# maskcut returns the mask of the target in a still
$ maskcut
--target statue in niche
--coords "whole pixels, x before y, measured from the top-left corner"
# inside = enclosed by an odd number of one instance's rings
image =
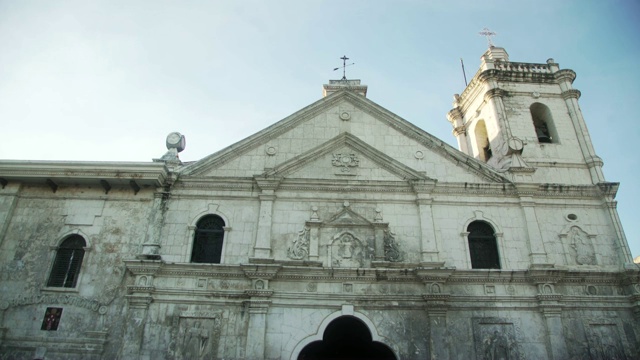
[[[332,266],[337,267],[362,267],[365,256],[361,242],[348,233],[344,233],[331,244],[332,258]]]
[[[510,350],[509,342],[506,336],[498,331],[496,329],[488,338],[484,340],[484,359],[489,360],[509,360],[510,358],[509,354]]]
[[[578,265],[596,265],[595,253],[589,239],[587,234],[583,230],[575,226],[571,228],[569,233],[570,245],[572,249],[575,256],[575,260]]]
[[[204,357],[209,341],[209,332],[206,330],[201,328],[201,324],[199,321],[195,321],[193,327],[190,328],[185,335],[183,354],[185,359],[201,359]]]
[[[310,228],[306,227],[298,233],[298,237],[294,240],[292,244],[288,249],[287,254],[289,258],[296,260],[303,260],[308,256],[309,252],[309,244]]]
[[[385,261],[394,262],[399,262],[403,260],[403,258],[398,246],[395,240],[394,234],[388,229],[384,229],[384,251]]]

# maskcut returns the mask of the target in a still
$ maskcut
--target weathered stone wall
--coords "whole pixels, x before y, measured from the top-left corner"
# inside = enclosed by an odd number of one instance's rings
[[[0,251],[0,307],[4,314],[2,321],[8,346],[24,341],[36,347],[47,348],[46,358],[85,358],[93,352],[83,353],[84,344],[88,343],[104,355],[110,354],[114,356],[121,350],[117,342],[106,342],[102,339],[108,335],[117,339],[122,336],[122,321],[126,304],[124,297],[126,277],[123,260],[134,258],[139,251],[147,230],[149,211],[152,193],[143,191],[134,196],[127,190],[115,189],[107,196],[101,191],[81,186],[63,188],[54,193],[47,187],[24,185],[18,193],[13,207],[8,206],[2,210],[10,209],[12,215],[8,222]],[[48,288],[46,285],[57,247],[70,234],[80,234],[88,243],[76,288]],[[44,332],[40,328],[47,307],[63,307],[63,320],[57,332]],[[35,355],[31,350],[23,354],[30,357]],[[70,350],[56,353],[55,348]],[[1,196],[2,201],[6,203],[7,197]],[[19,350],[20,346],[10,351]]]

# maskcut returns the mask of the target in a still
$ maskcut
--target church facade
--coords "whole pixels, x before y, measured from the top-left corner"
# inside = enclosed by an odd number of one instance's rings
[[[323,98],[246,139],[193,163],[182,163],[177,156],[186,144],[179,132],[167,136],[167,155],[148,163],[98,162],[0,161],[0,359],[314,359],[331,358],[436,359],[630,359],[640,357],[640,272],[633,262],[616,209],[617,184],[605,180],[578,104],[580,92],[571,86],[576,74],[549,59],[545,64],[511,62],[505,49],[493,46],[482,56],[480,68],[447,115],[459,144],[458,150],[366,98],[367,88],[357,80],[333,80],[324,87]]]

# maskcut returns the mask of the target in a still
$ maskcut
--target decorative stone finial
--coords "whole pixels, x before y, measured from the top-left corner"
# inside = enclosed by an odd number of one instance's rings
[[[383,222],[383,218],[381,213],[381,209],[380,208],[376,208],[375,210],[376,214],[374,218],[374,222],[377,223],[381,223]]]
[[[158,162],[162,161],[167,163],[180,164],[181,162],[178,156],[178,153],[183,151],[186,146],[186,140],[184,136],[178,132],[171,132],[166,139],[166,146],[168,150],[160,159],[153,159]]]
[[[315,222],[319,222],[320,221],[318,213],[318,208],[317,206],[313,206],[311,207],[312,213],[310,220],[311,221]]]

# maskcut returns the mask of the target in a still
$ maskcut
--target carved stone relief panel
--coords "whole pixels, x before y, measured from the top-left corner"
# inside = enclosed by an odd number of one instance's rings
[[[175,356],[176,359],[208,359],[217,357],[221,325],[221,314],[216,312],[182,312],[177,318],[177,326]]]
[[[336,175],[356,175],[356,170],[359,165],[359,159],[355,154],[351,153],[333,153],[332,165],[337,168]]]
[[[307,258],[309,254],[309,246],[310,230],[307,226],[299,232],[297,237],[288,249],[288,253],[287,254],[289,258],[297,260],[303,260]]]
[[[364,246],[362,241],[349,232],[344,232],[334,236],[333,240],[329,248],[329,256],[331,267],[354,267],[356,268],[365,266],[365,261],[370,256],[367,256],[367,248]]]
[[[587,335],[589,345],[588,350],[591,359],[598,360],[628,359],[624,352],[624,348],[618,329],[617,324],[604,322],[602,323],[589,323]]]
[[[384,229],[384,251],[385,261],[395,262],[399,262],[403,260],[403,255],[400,250],[395,240],[395,234],[389,229]]]
[[[521,330],[519,326],[513,322],[499,318],[473,318],[473,329],[476,359],[481,360],[525,359],[524,354],[521,350],[519,344],[521,341]]]
[[[573,225],[564,233],[559,235],[565,247],[565,252],[567,255],[567,263],[571,265],[597,265],[596,255],[593,243],[593,239],[596,235],[590,235],[577,225]]]

